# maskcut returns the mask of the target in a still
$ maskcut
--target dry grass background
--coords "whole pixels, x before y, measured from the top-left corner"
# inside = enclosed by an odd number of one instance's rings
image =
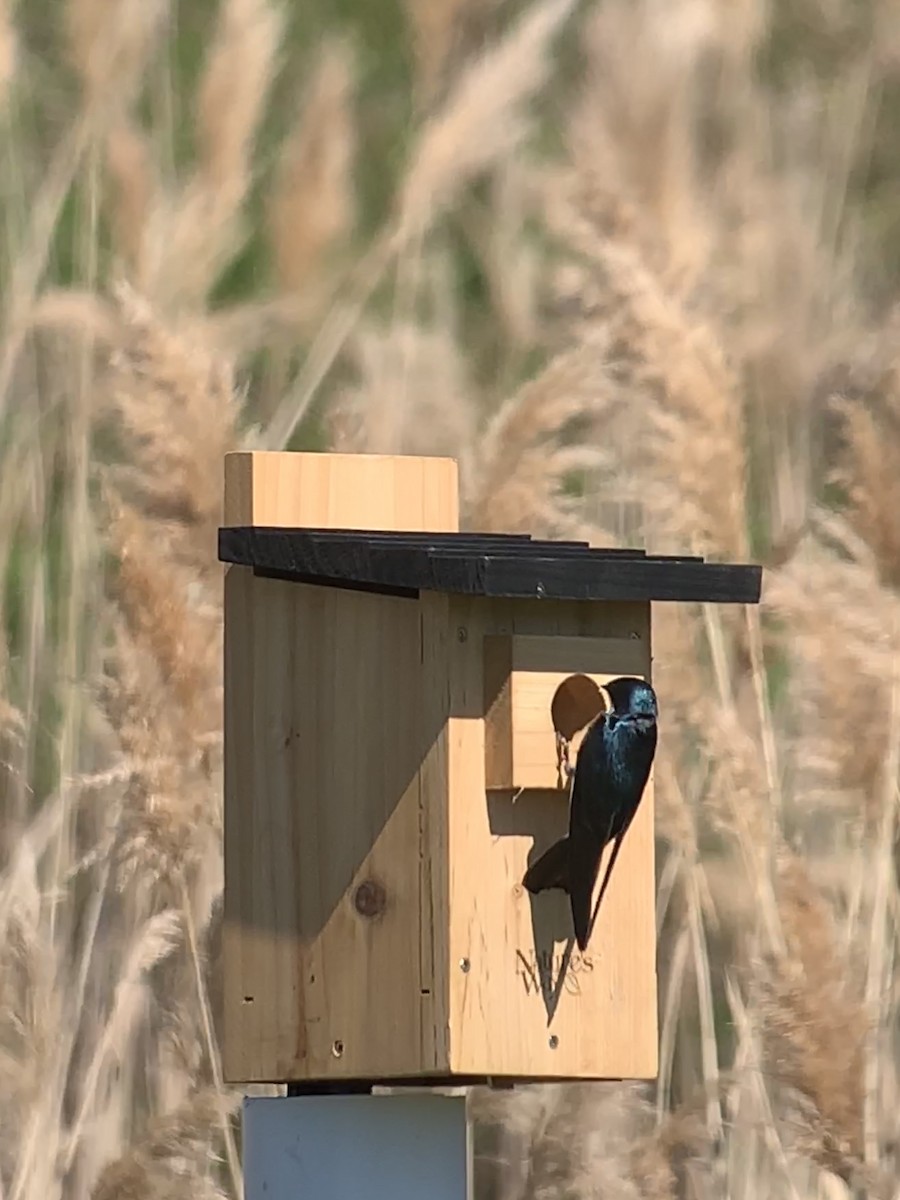
[[[894,130],[900,94],[900,18],[892,0],[437,0],[403,5],[402,72],[376,95],[352,16],[300,42],[277,0],[62,0],[54,7],[0,0],[0,544],[4,633],[0,652],[0,1195],[10,1199],[216,1196],[240,1193],[237,1097],[222,1086],[216,1039],[217,940],[221,881],[220,574],[214,555],[223,451],[239,444],[452,453],[460,458],[467,526],[620,539],[767,564],[763,609],[658,608],[656,657],[665,721],[658,771],[661,1070],[658,1087],[535,1088],[474,1098],[483,1197],[888,1197],[897,1193],[900,1090],[897,783],[900,741],[900,388],[896,278],[900,181]],[[192,11],[201,13],[198,64],[182,51]]]

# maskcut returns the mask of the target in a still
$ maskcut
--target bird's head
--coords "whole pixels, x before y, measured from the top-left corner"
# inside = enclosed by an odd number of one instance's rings
[[[640,729],[647,729],[655,724],[658,714],[657,699],[654,691],[650,684],[641,679],[633,677],[621,677],[611,681],[605,687],[613,713],[620,718],[631,719]]]

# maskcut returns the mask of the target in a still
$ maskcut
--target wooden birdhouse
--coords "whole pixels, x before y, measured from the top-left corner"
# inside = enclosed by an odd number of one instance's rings
[[[657,1007],[652,776],[622,849],[586,952],[573,949],[568,897],[559,890],[532,896],[521,887],[527,864],[567,830],[569,793],[560,754],[568,740],[574,761],[582,731],[603,708],[601,687],[617,675],[652,676],[651,605],[653,601],[758,602],[761,569],[529,538],[458,532],[456,464],[449,459],[248,452],[227,457],[225,527],[220,531],[219,556],[228,566],[225,585],[225,932],[224,1063],[230,1082],[452,1081],[653,1078],[657,1072]],[[660,726],[666,722],[666,696],[660,696]]]

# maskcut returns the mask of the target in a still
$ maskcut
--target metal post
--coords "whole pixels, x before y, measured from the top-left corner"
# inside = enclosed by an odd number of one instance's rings
[[[446,1095],[416,1091],[409,1094],[329,1095],[245,1099],[243,1121],[245,1200],[296,1200],[300,1196],[321,1200],[472,1200],[472,1150],[464,1093]]]

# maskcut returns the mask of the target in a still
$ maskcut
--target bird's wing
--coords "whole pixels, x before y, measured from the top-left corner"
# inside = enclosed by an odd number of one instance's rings
[[[657,731],[655,727],[635,746],[633,793],[630,804],[617,806],[611,814],[611,829],[610,836],[614,841],[613,848],[595,905],[586,928],[586,941],[590,938],[601,904],[610,881],[615,863],[625,835],[637,811],[644,793],[655,753],[657,742]]]
[[[607,715],[602,713],[588,731],[579,749],[572,789],[569,830],[570,839],[592,843],[600,842],[599,853],[608,839],[607,824],[608,814],[603,812],[605,799],[609,789],[610,771]]]
[[[579,750],[572,792],[569,839],[569,887],[573,924],[579,947],[583,952],[586,946],[591,918],[591,900],[604,848],[611,835],[614,814],[605,809],[604,800],[609,790],[608,742],[606,736],[606,719],[604,714],[589,730]]]
[[[651,730],[634,739],[628,749],[628,761],[627,786],[617,789],[621,794],[613,824],[613,836],[624,836],[639,808],[649,777],[657,744],[657,730],[655,725]]]

